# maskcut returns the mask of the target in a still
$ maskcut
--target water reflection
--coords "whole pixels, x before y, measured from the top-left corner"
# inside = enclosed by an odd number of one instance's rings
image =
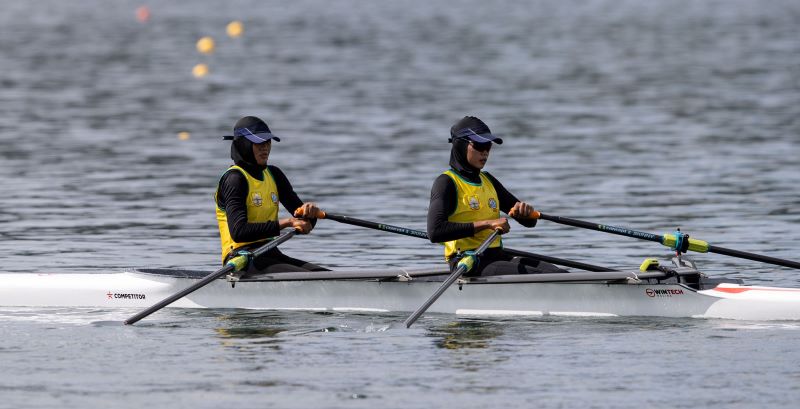
[[[451,322],[443,326],[435,327],[431,328],[428,336],[437,338],[435,344],[437,347],[445,349],[480,349],[489,348],[491,340],[503,335],[503,326],[496,322],[465,320]]]
[[[217,336],[228,340],[244,340],[250,343],[275,343],[282,337],[302,335],[314,333],[329,333],[341,331],[347,327],[329,325],[331,320],[340,320],[344,315],[323,311],[279,311],[261,310],[257,311],[243,310],[232,310],[228,313],[216,315],[216,322],[222,325],[213,329]]]
[[[222,327],[214,329],[215,333],[222,338],[248,339],[273,338],[286,330],[283,328],[266,327],[266,328],[241,327],[225,328]]]
[[[279,351],[281,342],[279,335],[289,330],[284,317],[274,312],[264,311],[248,312],[233,312],[219,315],[216,320],[219,325],[213,329],[215,335],[220,339],[223,346],[243,352],[255,353],[266,349]]]

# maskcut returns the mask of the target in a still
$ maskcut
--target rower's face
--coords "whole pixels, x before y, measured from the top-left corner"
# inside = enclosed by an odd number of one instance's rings
[[[467,150],[467,160],[471,166],[477,169],[483,169],[488,159],[489,154],[491,147],[491,142],[486,143],[482,144],[474,142],[469,142]]]
[[[253,153],[256,161],[258,165],[265,166],[267,162],[271,149],[271,140],[264,143],[256,144],[252,144]]]

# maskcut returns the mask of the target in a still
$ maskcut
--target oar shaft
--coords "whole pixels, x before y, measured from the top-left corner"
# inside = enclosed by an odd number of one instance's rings
[[[164,299],[150,307],[140,312],[124,321],[124,325],[131,325],[187,295],[206,285],[220,277],[235,270],[233,265],[228,265],[223,268],[205,277],[196,283]]]
[[[424,232],[397,226],[390,225],[363,220],[347,216],[334,214],[324,212],[319,216],[322,218],[333,220],[341,223],[353,225],[385,231],[419,238],[428,239],[428,235]]]
[[[677,234],[672,234],[658,235],[650,233],[633,230],[621,227],[611,226],[558,216],[548,215],[534,210],[532,218],[543,219],[557,223],[582,228],[608,233],[626,236],[639,239],[657,242],[674,249],[677,247],[676,241]],[[790,260],[783,259],[737,250],[711,245],[704,241],[686,237],[685,240],[688,240],[688,245],[683,251],[687,249],[691,251],[715,253],[740,258],[793,268],[800,269],[800,263]]]
[[[712,245],[708,245],[708,252],[711,252],[724,255],[756,261],[798,269],[800,269],[800,262],[766,256],[753,253],[736,250]]]
[[[530,258],[558,265],[575,268],[588,271],[597,272],[617,271],[615,269],[569,260],[524,251],[507,248],[502,249],[508,254],[513,256]]]
[[[457,270],[452,273],[434,293],[431,297],[427,299],[424,303],[407,318],[404,322],[407,328],[411,326],[452,284],[465,273],[466,267],[462,266],[457,267]]]
[[[550,221],[561,224],[603,232],[646,240],[661,243],[663,242],[663,236],[645,232],[638,231],[622,227],[612,226],[584,221],[565,217],[548,215],[537,211],[534,211],[533,217]]]
[[[205,277],[196,283],[168,297],[124,321],[124,325],[131,325],[187,295],[201,288],[222,276],[236,270],[236,265],[231,263]],[[296,230],[291,230],[262,246],[253,252],[253,259],[276,247],[282,243],[288,240],[296,234]]]
[[[406,327],[409,328],[451,285],[466,272],[468,268],[466,263],[459,263],[457,268],[443,283],[428,300],[424,303],[405,320]],[[491,244],[500,233],[500,230],[496,230],[475,250],[474,257],[479,258],[483,253]]]
[[[336,221],[342,223],[394,233],[429,240],[429,237],[425,232],[387,224],[373,222],[336,214],[323,212],[317,217]],[[504,248],[505,252],[513,256],[526,257],[535,259],[563,266],[581,269],[589,271],[615,271],[614,269],[563,259],[508,248]]]

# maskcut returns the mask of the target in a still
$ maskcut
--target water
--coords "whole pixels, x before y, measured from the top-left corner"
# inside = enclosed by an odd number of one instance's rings
[[[3,272],[109,272],[132,266],[216,269],[218,245],[211,195],[220,172],[228,165],[228,144],[219,139],[241,115],[261,115],[282,138],[270,159],[287,173],[301,197],[335,213],[423,229],[431,180],[447,166],[449,126],[463,115],[478,115],[507,142],[493,151],[487,168],[516,194],[546,212],[658,233],[680,229],[715,245],[800,260],[800,171],[800,5],[788,0],[765,3],[732,1],[398,2],[355,1],[205,2],[150,4],[152,18],[145,25],[135,20],[136,2],[4,2],[0,20],[0,178],[0,264]],[[128,317],[132,311],[0,309],[0,407],[171,406],[379,407],[791,407],[800,397],[796,324],[654,319],[578,319],[482,320],[432,315],[405,331],[401,316],[230,311],[164,311],[132,328],[91,323]],[[293,239],[284,246],[287,253],[330,266],[429,266],[439,261],[441,249],[421,240],[321,221],[312,235]],[[669,254],[657,244],[542,222],[532,230],[513,225],[508,246],[613,267],[634,267],[645,257]],[[702,270],[755,283],[798,287],[797,271],[715,255],[694,255]],[[193,43],[205,34],[218,40],[214,55],[198,55]],[[242,19],[246,35],[236,40],[225,37],[225,24]],[[189,74],[196,63],[208,63],[212,74],[198,81]],[[181,130],[192,133],[188,141],[176,137]]]

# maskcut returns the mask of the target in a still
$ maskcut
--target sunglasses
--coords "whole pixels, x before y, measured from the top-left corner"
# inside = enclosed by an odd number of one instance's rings
[[[492,144],[492,142],[479,143],[477,142],[472,141],[471,143],[470,141],[470,146],[477,151],[482,152],[486,152],[490,151]]]

